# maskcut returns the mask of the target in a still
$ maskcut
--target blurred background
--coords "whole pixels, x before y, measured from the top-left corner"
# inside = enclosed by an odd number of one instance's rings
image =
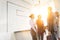
[[[32,40],[31,37],[30,32],[30,28],[31,28],[29,24],[29,15],[32,13],[36,14],[35,15],[35,21],[38,14],[41,14],[42,15],[42,19],[44,22],[45,27],[47,25],[46,21],[47,15],[47,7],[50,6],[53,8],[53,12],[58,11],[60,14],[60,0],[0,0],[0,40]],[[60,26],[60,25],[59,24],[59,26]],[[45,36],[46,36],[46,35],[45,34]]]

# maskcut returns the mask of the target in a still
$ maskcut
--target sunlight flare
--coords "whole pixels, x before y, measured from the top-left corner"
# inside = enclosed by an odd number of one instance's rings
[[[52,7],[52,11],[55,12],[55,6],[53,2],[50,3],[42,6],[40,5],[35,4],[37,5],[36,6],[32,6],[31,11],[31,12],[35,14],[35,20],[36,20],[38,15],[41,15],[42,17],[43,23],[44,21],[44,26],[47,26],[47,20],[48,10],[47,9],[49,6]]]

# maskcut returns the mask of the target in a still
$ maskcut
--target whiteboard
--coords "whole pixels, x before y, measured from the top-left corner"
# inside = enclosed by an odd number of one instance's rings
[[[28,15],[27,17],[28,13],[25,13],[24,10],[26,10],[26,9],[13,4],[8,2],[8,32],[12,32],[24,30],[29,30],[30,28],[29,22],[29,18]],[[21,12],[21,10],[22,10],[22,11]]]

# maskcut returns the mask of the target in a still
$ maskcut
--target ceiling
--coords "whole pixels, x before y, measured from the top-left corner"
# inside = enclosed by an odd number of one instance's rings
[[[18,1],[17,5],[18,5],[23,8],[24,8],[25,13],[29,11],[31,11],[29,10],[33,7],[31,6],[35,6],[38,5],[43,6],[47,4],[49,5],[50,2],[53,2],[53,0],[17,0]],[[26,9],[26,10],[25,11],[25,9]],[[22,11],[23,11],[23,10],[22,9]],[[14,0],[14,1],[15,1],[15,0]]]

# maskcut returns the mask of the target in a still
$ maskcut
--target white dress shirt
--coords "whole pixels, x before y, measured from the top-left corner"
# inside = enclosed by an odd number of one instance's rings
[[[30,20],[30,25],[32,29],[36,32],[35,23],[33,19]]]

